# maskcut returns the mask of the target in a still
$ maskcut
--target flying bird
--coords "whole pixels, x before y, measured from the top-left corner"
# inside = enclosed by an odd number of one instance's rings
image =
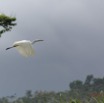
[[[5,49],[7,50],[12,48],[16,48],[21,55],[27,57],[35,55],[34,54],[34,48],[31,46],[37,42],[44,41],[42,40],[35,40],[32,42],[29,40],[20,40],[22,41],[17,41],[12,44],[14,45]]]

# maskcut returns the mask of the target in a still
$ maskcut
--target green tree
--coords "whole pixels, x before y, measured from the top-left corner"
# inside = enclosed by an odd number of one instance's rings
[[[92,91],[93,91],[93,83],[94,77],[91,73],[91,75],[88,75],[85,80],[83,88],[85,92]]]
[[[16,25],[16,23],[13,23],[17,20],[16,19],[15,17],[11,17],[4,14],[0,14],[0,28],[1,26],[0,31],[0,38],[2,34],[7,31],[11,31],[12,27]]]
[[[83,84],[83,82],[79,80],[78,80],[71,82],[69,85],[70,89],[78,89],[82,88]]]
[[[86,78],[86,79],[84,84],[89,86],[93,80],[94,79],[93,75],[88,75]]]
[[[98,92],[103,91],[104,91],[104,79],[100,78],[94,78],[93,83],[94,81],[93,86],[93,90]]]
[[[32,91],[31,90],[27,90],[26,93],[26,97],[31,98],[32,96]]]

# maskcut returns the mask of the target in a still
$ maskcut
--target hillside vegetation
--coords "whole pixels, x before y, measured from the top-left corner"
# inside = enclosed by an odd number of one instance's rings
[[[88,75],[85,80],[86,81],[76,80],[74,81],[69,84],[69,90],[57,92],[53,91],[36,91],[34,92],[30,90],[27,90],[25,95],[22,97],[17,98],[16,95],[17,94],[10,96],[8,96],[0,98],[0,103],[104,103],[104,92],[103,94],[104,88],[104,78],[94,78],[94,76],[92,75]]]

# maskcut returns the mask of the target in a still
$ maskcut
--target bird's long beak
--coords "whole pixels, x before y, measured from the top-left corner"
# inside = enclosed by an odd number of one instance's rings
[[[7,48],[5,49],[7,50],[15,47],[9,47]]]
[[[19,46],[17,45],[14,46],[6,48],[6,50]]]

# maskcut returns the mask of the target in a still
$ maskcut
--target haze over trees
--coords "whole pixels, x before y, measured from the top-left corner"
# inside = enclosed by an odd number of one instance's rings
[[[104,92],[103,94],[104,88],[104,77],[102,78],[96,78],[92,75],[88,75],[85,80],[86,81],[77,80],[73,81],[70,83],[69,84],[69,90],[62,91],[58,92],[52,91],[36,91],[34,92],[30,90],[27,90],[25,95],[22,97],[16,97],[16,94],[13,95],[0,98],[0,103],[11,103],[9,102],[14,103],[104,103],[104,102],[99,102],[95,102],[95,97],[97,101],[98,98],[100,98],[100,101],[103,101],[104,99]]]

